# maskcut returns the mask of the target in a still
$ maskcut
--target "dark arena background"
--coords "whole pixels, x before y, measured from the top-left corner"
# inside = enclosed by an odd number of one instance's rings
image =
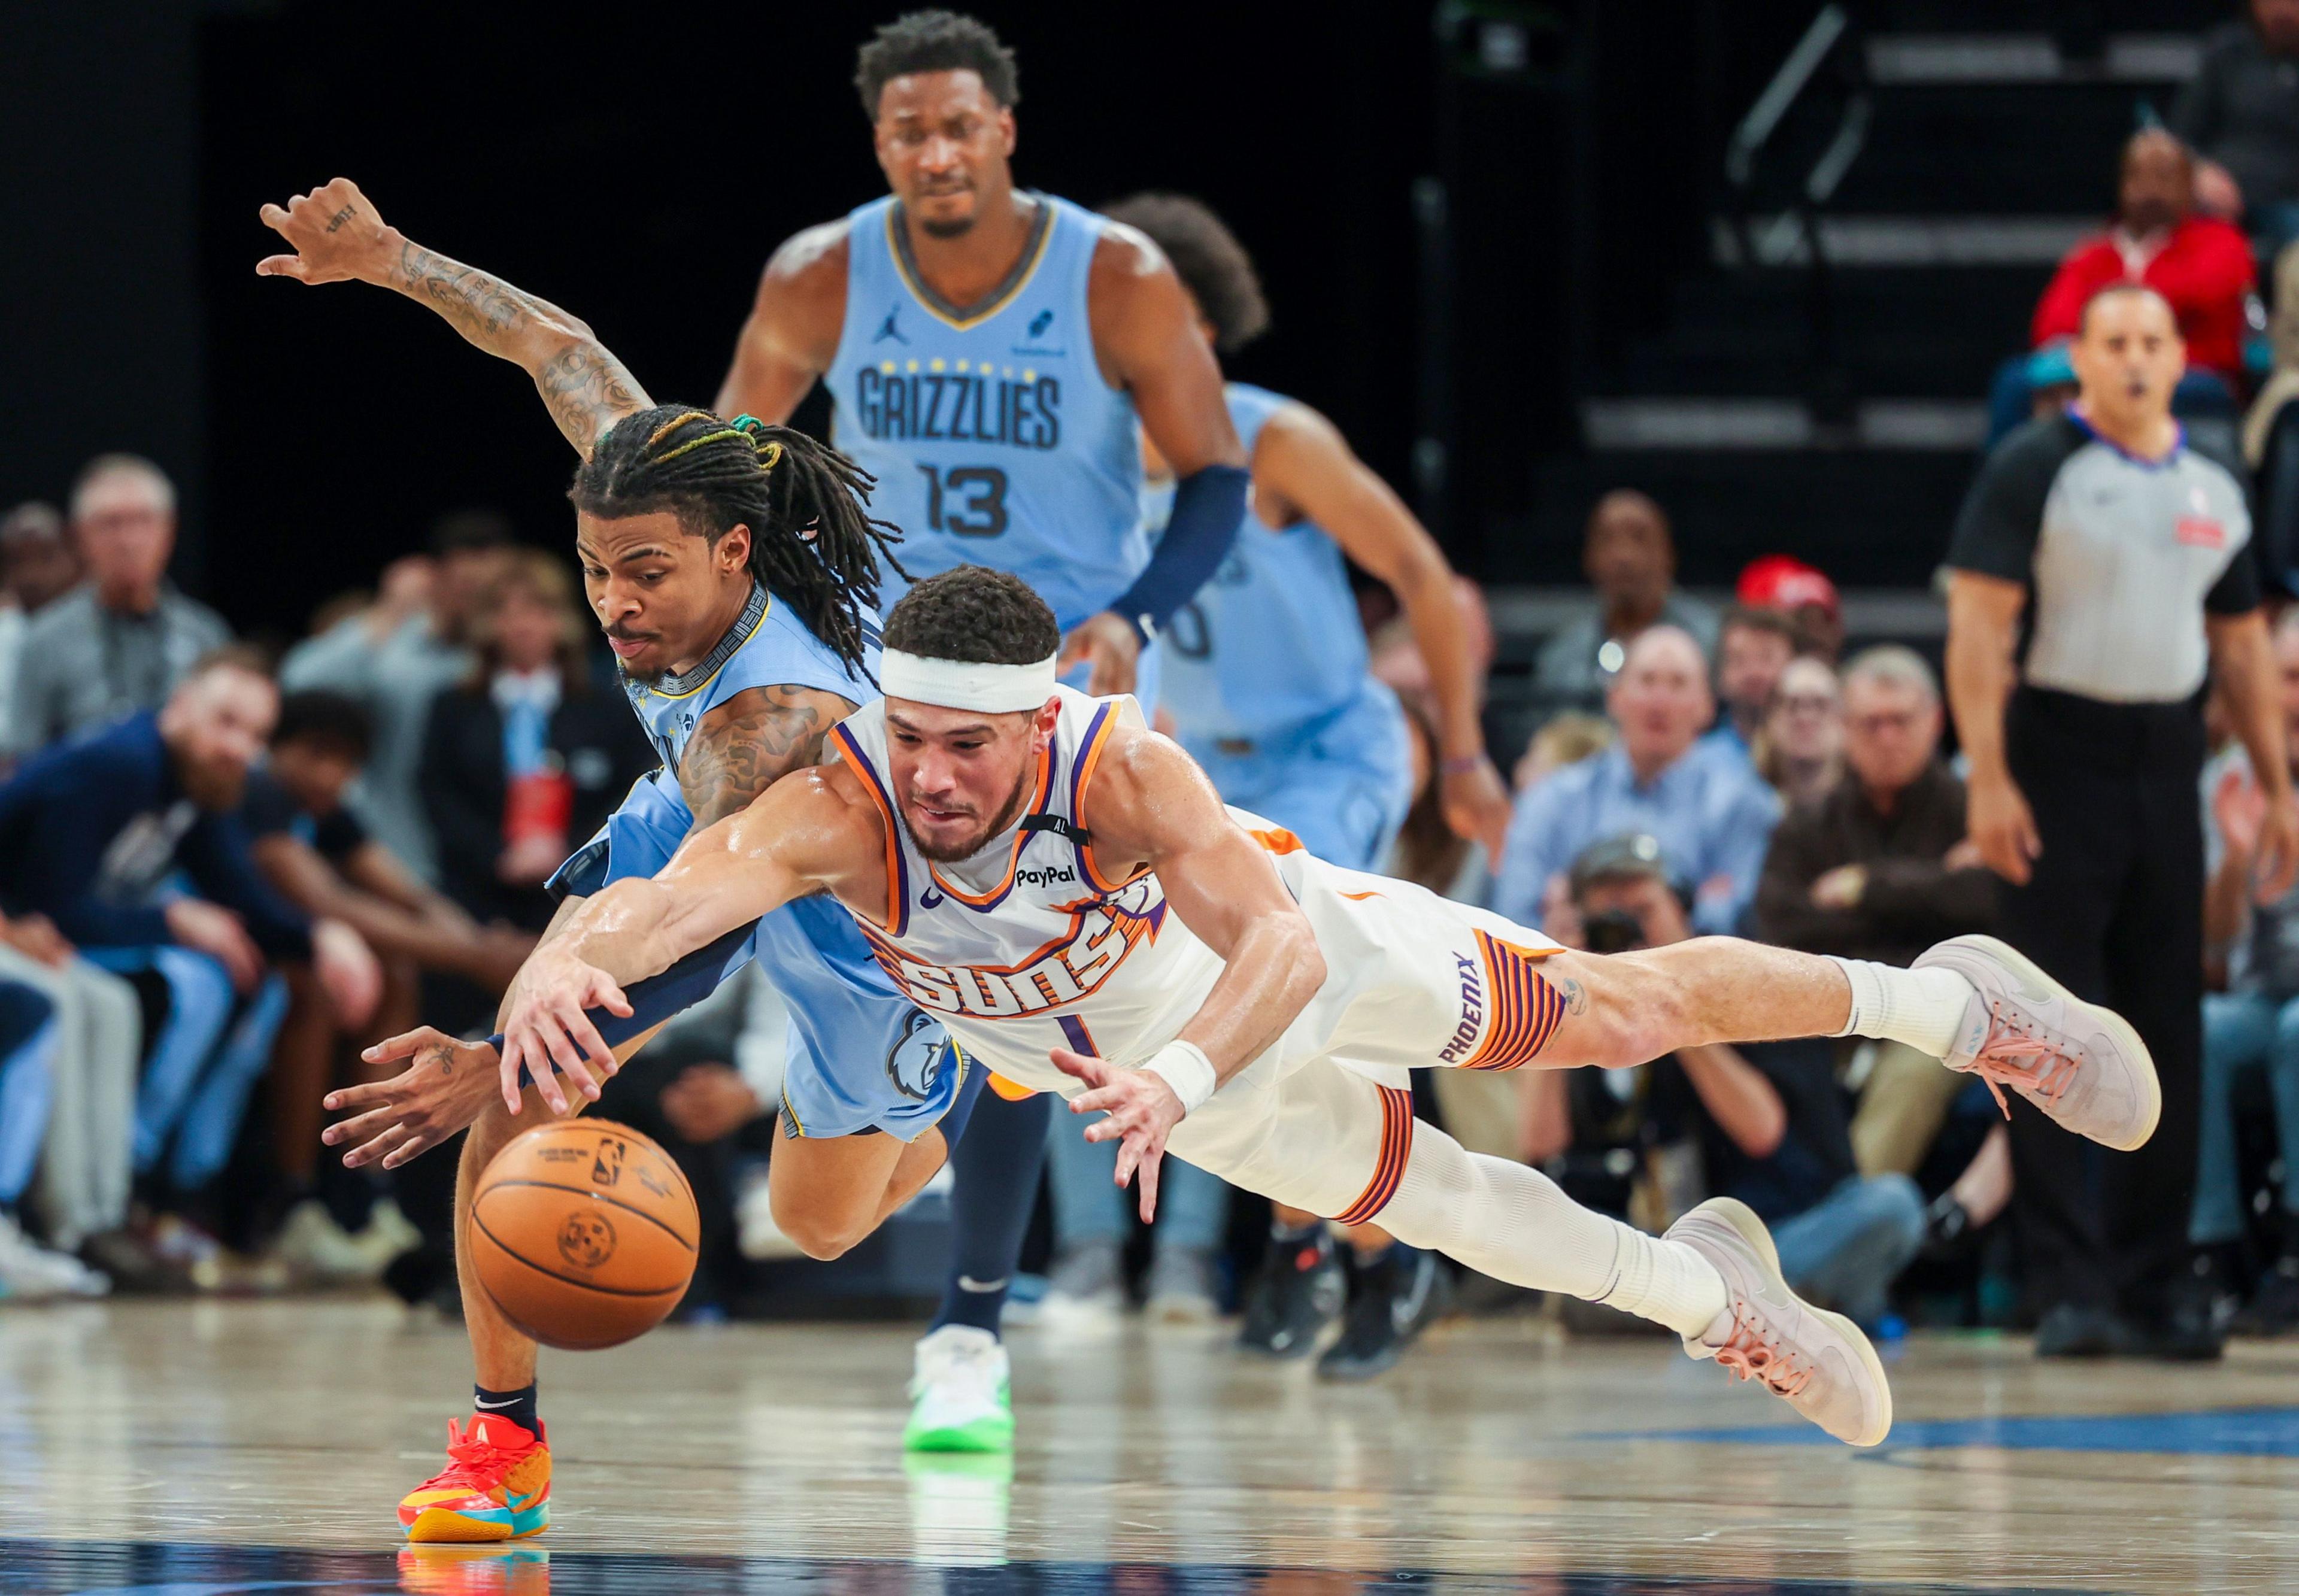
[[[1370,1163],[1348,1227],[1168,1159],[1154,1225],[1058,1101],[960,1062],[881,925],[826,895],[781,913],[893,1028],[826,1021],[770,947],[627,1060],[596,1108],[693,1199],[660,1329],[461,1394],[534,1351],[478,1276],[455,1185],[548,1106],[504,1114],[490,1033],[527,1023],[567,910],[817,759],[875,683],[793,643],[726,717],[759,609],[743,571],[674,570],[685,611],[574,557],[573,457],[526,375],[397,294],[258,277],[286,240],[258,212],[344,177],[403,234],[578,316],[658,402],[714,408],[768,258],[784,238],[888,193],[855,84],[857,51],[901,4],[377,5],[303,0],[0,0],[0,1592],[2191,1592],[2299,1589],[2299,0],[1189,0],[977,7],[1020,65],[1013,185],[1096,209],[1147,189],[1201,200],[1252,258],[1270,320],[1219,372],[1321,411],[1185,394],[1252,476],[1191,566],[1189,505],[1241,474],[1216,446],[1166,492],[1118,450],[1158,552],[1057,483],[1008,542],[908,532],[932,571],[975,560],[1033,580],[1108,557],[1141,581],[1058,624],[1162,663],[1152,715],[1272,849],[1416,884],[1484,962],[1418,1070],[1312,1059],[1358,1094],[1299,1160]],[[944,859],[908,915],[1034,907],[1125,926],[1133,908],[1088,861],[1091,731],[964,893]],[[614,1195],[619,1151],[576,1184],[552,1279],[607,1293],[616,1226],[678,1228]],[[449,1107],[404,1168],[348,1169],[321,1128],[410,1101]],[[1443,1248],[1411,1245],[1437,1143],[1496,1183]],[[742,477],[795,453],[705,418],[667,424],[641,465],[708,431]],[[977,466],[894,447],[867,464],[942,505]],[[1663,1045],[1596,1069],[1583,979]],[[1046,1046],[1093,1053],[1101,1010],[1040,977]],[[1699,935],[1673,963],[1714,1009],[1603,983]],[[1766,1239],[1717,1264],[1697,1238],[1722,1200]],[[842,520],[818,503],[772,535],[830,560]],[[960,370],[975,323],[897,295]],[[1160,358],[1208,378],[1195,322],[1174,312]],[[951,80],[996,112],[980,73],[937,62],[890,84]],[[816,385],[789,425],[827,442],[833,403]],[[929,855],[901,821],[893,900]]]

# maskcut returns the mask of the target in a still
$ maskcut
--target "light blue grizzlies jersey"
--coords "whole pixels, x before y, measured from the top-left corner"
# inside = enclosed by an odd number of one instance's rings
[[[954,1101],[965,1066],[953,1050],[945,1050],[941,1025],[920,1013],[890,985],[848,912],[829,897],[813,895],[764,916],[752,937],[730,958],[721,980],[754,957],[789,1009],[792,1025],[783,1107],[790,1131],[801,1135],[834,1136],[876,1127],[909,1141],[937,1122]],[[736,625],[692,671],[643,684],[624,677],[624,689],[665,767],[639,781],[600,833],[563,868],[559,878],[569,890],[587,894],[615,879],[658,872],[692,830],[694,819],[674,775],[695,726],[715,707],[749,688],[784,685],[828,692],[859,703],[877,698],[876,688],[852,670],[788,607],[759,585]],[[866,663],[875,675],[877,639],[876,623],[868,623]]]
[[[1367,646],[1343,554],[1332,536],[1306,519],[1273,530],[1249,507],[1236,542],[1212,578],[1170,620],[1161,640],[1160,704],[1174,718],[1182,744],[1206,769],[1226,802],[1266,816],[1296,833],[1312,854],[1350,869],[1378,869],[1410,803],[1410,752],[1403,711],[1391,691],[1370,676]],[[1251,385],[1230,383],[1224,390],[1232,420],[1249,460],[1267,420],[1288,400]],[[1170,511],[1171,483],[1144,492],[1147,518],[1160,528]]]
[[[899,559],[915,578],[938,574],[963,563],[983,564],[1023,578],[1050,604],[1065,632],[1106,607],[1129,587],[1150,559],[1141,517],[1139,424],[1130,395],[1107,383],[1096,362],[1088,314],[1088,277],[1104,220],[1062,199],[1037,194],[1036,226],[1011,277],[983,303],[963,312],[942,301],[911,266],[898,203],[889,196],[852,212],[848,234],[849,272],[842,340],[826,379],[834,402],[834,442],[877,478],[872,511],[902,529]],[[889,603],[901,588],[889,575]]]

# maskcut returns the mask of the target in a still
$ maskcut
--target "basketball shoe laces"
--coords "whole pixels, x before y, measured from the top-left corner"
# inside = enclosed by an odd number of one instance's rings
[[[457,1420],[450,1418],[449,1467],[418,1487],[418,1491],[459,1489],[482,1494],[499,1489],[507,1491],[503,1476],[532,1447],[514,1449],[498,1446],[486,1439],[490,1427],[476,1418],[468,1435]]]
[[[1736,1298],[1732,1305],[1734,1329],[1728,1340],[1715,1350],[1714,1360],[1742,1381],[1759,1380],[1778,1395],[1790,1399],[1801,1394],[1812,1379],[1812,1367],[1793,1352],[1781,1350],[1775,1334],[1770,1331],[1750,1312],[1745,1301]]]
[[[2082,1063],[2079,1057],[2053,1043],[2029,1035],[2023,1026],[2006,1016],[2000,1005],[1990,1002],[1988,1031],[1969,1069],[1986,1085],[2007,1120],[2011,1117],[2003,1088],[2007,1085],[2039,1097],[2046,1108],[2055,1108]]]

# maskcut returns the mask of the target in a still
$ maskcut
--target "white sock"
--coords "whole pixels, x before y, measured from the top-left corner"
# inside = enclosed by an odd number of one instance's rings
[[[1851,984],[1852,1003],[1847,1024],[1836,1034],[1899,1041],[1935,1058],[1946,1058],[1955,1041],[1976,989],[1963,974],[1946,968],[1905,969],[1880,963],[1830,956],[1830,960],[1843,969]]]
[[[1376,1218],[1382,1228],[1412,1245],[1439,1250],[1488,1276],[1523,1286],[1602,1301],[1694,1337],[1702,1334],[1726,1306],[1725,1284],[1713,1265],[1689,1246],[1642,1234],[1614,1218],[1580,1206],[1540,1171],[1506,1160],[1468,1152],[1448,1135],[1423,1122],[1415,1126],[1412,1151],[1396,1194]]]

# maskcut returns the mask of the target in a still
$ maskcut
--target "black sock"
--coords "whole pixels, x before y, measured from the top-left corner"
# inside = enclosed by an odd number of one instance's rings
[[[536,1384],[531,1384],[516,1391],[498,1392],[474,1385],[474,1409],[477,1414],[505,1417],[531,1433],[539,1433]]]
[[[1017,1267],[1035,1204],[1054,1096],[1042,1093],[1017,1103],[984,1091],[950,1156],[953,1178],[950,1199],[953,1231],[951,1263],[944,1295],[929,1331],[951,1324],[969,1326],[997,1335],[1010,1279]]]

